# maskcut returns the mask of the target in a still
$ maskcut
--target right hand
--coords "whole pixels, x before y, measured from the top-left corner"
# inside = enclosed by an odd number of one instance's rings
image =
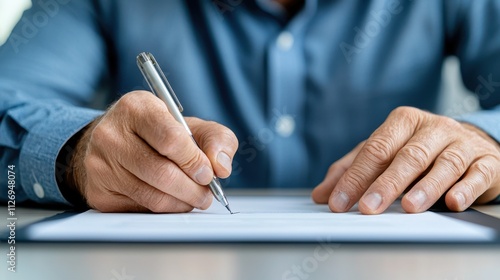
[[[79,141],[72,161],[73,173],[73,180],[78,190],[90,207],[105,212],[188,212],[194,208],[205,209],[212,204],[212,194],[207,186],[214,176],[214,171],[221,179],[230,176],[232,159],[237,149],[238,142],[233,132],[222,125],[194,118],[185,118],[200,148],[193,142],[184,127],[174,119],[163,102],[151,93],[144,91],[135,91],[125,95],[107,110],[105,114],[90,124]]]

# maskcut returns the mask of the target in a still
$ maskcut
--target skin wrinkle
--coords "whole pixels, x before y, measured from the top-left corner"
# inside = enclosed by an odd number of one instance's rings
[[[400,152],[397,156],[401,157],[397,160],[408,162],[408,168],[407,170],[415,172],[422,172],[427,169],[430,163],[430,152],[428,152],[423,149],[418,145],[406,145]]]
[[[170,116],[165,108],[158,106],[162,102],[150,93],[137,91],[127,94],[109,108],[106,113],[89,124],[86,128],[77,144],[77,150],[72,158],[71,165],[76,170],[70,179],[75,182],[72,186],[86,199],[89,206],[98,210],[108,212],[138,211],[167,212],[186,212],[196,208],[207,209],[213,200],[208,188],[197,184],[191,179],[202,165],[211,166],[211,162],[193,142],[182,126]],[[231,131],[222,125],[193,118],[187,118],[193,130],[203,132],[201,143],[206,144],[207,154],[216,155],[221,146],[232,160],[237,147],[237,139]],[[159,112],[167,114],[167,118],[157,119],[157,124],[150,116]],[[217,147],[209,143],[219,143]],[[221,170],[221,165],[213,168]],[[164,162],[163,166],[157,162]]]
[[[449,208],[456,211],[465,209],[479,196],[486,200],[495,197],[500,191],[498,175],[491,174],[499,164],[500,150],[496,143],[485,134],[477,133],[479,129],[413,108],[403,107],[394,110],[385,121],[366,142],[362,142],[351,152],[332,165],[325,179],[311,194],[316,202],[328,203],[331,210],[340,212],[349,210],[359,199],[360,211],[366,214],[377,214],[383,212],[409,185],[416,184],[403,198],[402,205],[406,212],[424,211],[446,192],[446,202]],[[75,182],[84,182],[83,191],[90,205],[104,211],[130,211],[143,208],[155,212],[182,212],[194,207],[205,208],[204,200],[211,202],[212,197],[206,187],[203,194],[195,190],[201,187],[191,180],[195,163],[205,160],[214,165],[214,171],[219,172],[224,168],[216,163],[217,153],[224,151],[232,158],[238,146],[237,139],[231,131],[221,125],[192,118],[186,118],[207,157],[198,158],[202,153],[185,133],[180,133],[179,126],[170,116],[162,126],[163,130],[148,118],[150,111],[120,107],[159,101],[150,94],[142,92],[132,92],[125,103],[118,102],[101,118],[90,124],[81,138],[87,143],[77,145],[84,154],[84,159],[79,158],[75,166],[84,165],[83,179],[75,176]],[[141,171],[129,168],[136,165],[145,166],[137,161],[154,161],[154,154],[148,155],[144,147],[148,147],[160,157],[165,157],[155,149],[159,144],[167,146],[164,151],[175,165],[185,167],[163,176],[160,189],[140,180]],[[381,193],[383,203],[376,209],[369,209],[363,200],[366,195],[374,192]],[[408,200],[408,195],[418,190],[426,191],[428,199],[421,205],[416,205]],[[344,193],[350,198],[346,209],[335,209],[333,195]],[[458,191],[464,194],[467,205],[459,205],[455,195]],[[451,173],[447,169],[455,169],[455,178],[444,180],[441,175]],[[142,175],[147,182],[150,176],[157,177],[160,170]],[[497,187],[484,191],[491,186],[484,186],[479,183],[488,180]],[[136,120],[146,115],[147,122],[141,126]],[[133,112],[139,116],[123,116],[124,111]],[[412,163],[412,158],[423,158],[422,162]],[[187,140],[193,149],[186,149]],[[123,122],[124,117],[135,120]],[[481,173],[489,174],[486,180]],[[155,132],[148,134],[148,127]],[[143,108],[155,108],[155,104]],[[87,178],[92,178],[92,182],[86,182]],[[136,123],[131,127],[127,126],[131,123]],[[142,151],[137,158],[137,151]],[[94,191],[88,190],[89,185]]]
[[[341,192],[348,194],[351,198],[350,204],[354,204],[353,198],[363,195],[359,203],[359,210],[365,214],[377,214],[382,212],[400,195],[410,186],[415,185],[403,198],[402,203],[403,209],[408,212],[417,212],[424,211],[440,198],[442,194],[446,194],[445,202],[451,210],[460,211],[466,208],[479,197],[478,201],[486,195],[490,201],[500,193],[500,183],[493,166],[500,166],[499,145],[483,133],[476,133],[479,129],[473,126],[461,124],[457,121],[413,108],[401,107],[393,111],[379,129],[372,134],[360,151],[356,151],[354,162],[349,163],[343,158],[332,165],[324,181],[313,192],[313,199],[317,202],[324,201],[318,195],[331,192],[329,203],[332,210],[346,211],[349,209],[336,209],[335,205],[331,205],[333,196]],[[369,209],[363,200],[367,195],[374,192],[382,193],[382,205],[377,209]],[[408,197],[419,189],[427,194],[427,198],[422,205],[415,205]],[[347,168],[338,184],[332,183],[334,173],[343,171],[339,166]],[[464,193],[467,206],[459,205],[454,194],[458,192]],[[488,174],[492,182],[485,180],[475,168],[479,163],[483,168],[482,174]],[[385,137],[393,140],[393,147]],[[490,160],[485,159],[486,155],[492,155]],[[423,159],[415,161],[416,157]]]

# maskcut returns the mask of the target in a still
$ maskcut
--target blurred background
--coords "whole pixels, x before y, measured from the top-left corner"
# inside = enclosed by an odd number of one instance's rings
[[[31,6],[31,0],[0,0],[0,45],[2,45],[6,40],[12,29],[19,19],[20,19],[22,12]]]
[[[441,99],[439,113],[449,116],[454,116],[477,110],[479,106],[477,97],[472,94],[463,86],[459,68],[459,61],[454,57],[447,59],[443,66],[443,74],[442,95]],[[24,10],[28,9],[31,5],[31,0],[0,0],[0,45],[5,43],[14,26],[20,18]]]

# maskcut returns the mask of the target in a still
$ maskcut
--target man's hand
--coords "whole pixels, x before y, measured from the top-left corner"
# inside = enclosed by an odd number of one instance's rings
[[[125,95],[117,102],[100,118],[91,123],[79,141],[72,161],[74,170],[72,179],[76,187],[86,200],[89,206],[104,212],[187,212],[194,208],[205,209],[211,205],[212,196],[207,186],[215,174],[223,178],[230,176],[232,159],[237,149],[238,142],[233,132],[222,125],[193,118],[186,118],[200,149],[192,140],[185,129],[170,114],[165,104],[151,93],[143,91],[137,91]]]
[[[359,210],[365,214],[377,214],[382,212],[409,187],[412,187],[404,196],[401,203],[404,210],[411,213],[425,211],[446,193],[445,201],[448,208],[454,211],[463,211],[475,202],[484,203],[492,200],[500,194],[500,145],[481,130],[471,125],[460,123],[450,118],[436,115],[413,108],[401,107],[394,110],[383,124],[365,141],[360,144],[352,151],[336,162],[332,164],[325,179],[312,192],[312,199],[318,203],[328,203],[332,212],[346,212],[359,200]]]

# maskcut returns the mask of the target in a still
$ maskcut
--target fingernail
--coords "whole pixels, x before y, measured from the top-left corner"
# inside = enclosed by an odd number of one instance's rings
[[[222,165],[223,168],[230,172],[232,168],[231,164],[231,160],[229,156],[224,152],[220,152],[217,156],[217,160],[220,165]]]
[[[459,206],[460,210],[462,210],[466,208],[466,200],[464,194],[460,192],[456,192],[454,195],[455,198]]]
[[[421,190],[417,190],[409,194],[408,199],[416,209],[417,210],[418,210],[424,205],[427,200],[427,196],[425,192]]]
[[[209,183],[212,179],[213,173],[212,175],[212,170],[210,170],[210,168],[204,165],[196,172],[194,176],[196,181],[200,184],[205,185]]]
[[[382,198],[380,194],[376,192],[371,192],[373,193],[370,193],[364,197],[363,202],[371,211],[376,211],[380,206],[382,202]]]
[[[345,211],[348,209],[346,209],[350,201],[350,199],[348,195],[346,193],[342,192],[337,192],[339,193],[335,194],[332,200],[332,203],[335,207],[336,208],[341,211]]]

